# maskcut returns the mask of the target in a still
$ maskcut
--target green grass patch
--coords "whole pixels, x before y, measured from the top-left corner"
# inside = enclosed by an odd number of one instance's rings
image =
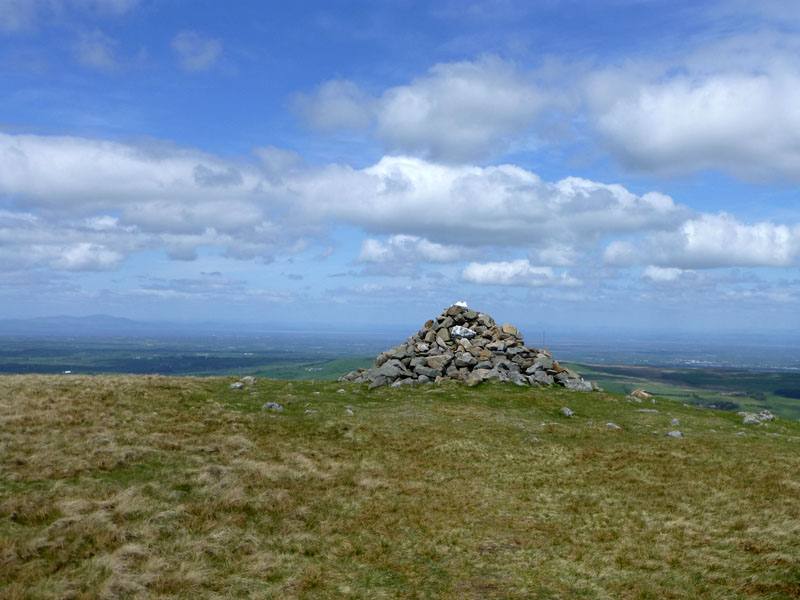
[[[254,386],[232,391],[233,378],[81,377],[0,376],[0,598],[43,598],[646,598],[773,599],[797,597],[800,524],[800,424],[783,419],[747,428],[734,413],[704,409],[657,397],[655,403],[639,404],[617,394],[540,390],[488,383],[470,389],[454,383],[367,391],[366,386],[324,381],[258,380]],[[281,403],[283,411],[261,410],[266,401]],[[570,419],[559,411],[564,405],[576,412]],[[685,438],[664,436],[679,428]]]

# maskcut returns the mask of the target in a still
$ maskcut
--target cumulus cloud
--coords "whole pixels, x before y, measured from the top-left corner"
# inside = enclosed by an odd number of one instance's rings
[[[731,38],[697,50],[674,63],[633,63],[623,67],[603,69],[586,77],[585,92],[591,126],[610,150],[628,167],[640,171],[666,174],[685,173],[708,169],[719,169],[737,177],[752,179],[782,178],[800,181],[800,108],[794,100],[800,92],[800,70],[794,57],[800,49],[796,40],[776,34],[763,33]]]
[[[79,62],[85,66],[92,68],[103,70],[112,70],[118,65],[115,56],[115,47],[118,43],[98,30],[93,31],[81,34],[73,49],[76,57]]]
[[[438,244],[417,236],[398,234],[390,236],[386,241],[369,238],[363,241],[358,258],[358,262],[375,263],[412,263],[416,262],[437,263],[450,263],[462,260],[474,253],[473,249],[460,246]]]
[[[600,240],[608,235],[648,230],[672,229],[685,219],[689,211],[658,192],[636,196],[620,185],[608,185],[581,178],[570,177],[553,183],[544,181],[534,173],[512,165],[481,167],[443,165],[409,157],[385,157],[375,165],[361,170],[336,165],[310,174],[292,184],[295,204],[307,214],[357,225],[370,232],[391,234],[400,232],[421,237],[436,243],[468,246],[497,245],[545,248],[558,244],[573,246]]]
[[[222,50],[222,40],[208,37],[196,31],[184,30],[175,35],[171,43],[173,50],[177,53],[180,64],[183,69],[190,72],[196,72],[208,70],[214,66],[218,59]]]
[[[616,266],[642,264],[681,269],[699,269],[733,267],[787,267],[795,264],[800,253],[800,226],[777,225],[767,222],[745,224],[730,215],[723,213],[718,215],[702,214],[684,222],[675,231],[654,233],[640,241],[614,241],[607,246],[604,253],[606,263]]]
[[[313,95],[298,95],[293,105],[310,125],[321,130],[331,130],[339,128],[363,129],[374,123],[374,134],[388,151],[419,156],[437,161],[462,162],[484,158],[507,147],[512,141],[528,135],[531,127],[544,110],[565,104],[561,92],[554,88],[542,90],[532,74],[494,56],[489,56],[478,60],[435,64],[425,76],[416,78],[407,84],[387,89],[377,98],[366,93],[352,81],[334,80],[323,83]]]
[[[377,115],[377,135],[391,151],[417,154],[434,160],[465,161],[484,157],[505,145],[509,136],[516,137],[527,130],[542,111],[553,103],[553,94],[540,91],[531,80],[510,64],[494,57],[488,57],[474,62],[440,63],[431,68],[427,76],[414,79],[410,84],[389,89],[382,95]]]
[[[127,254],[163,247],[172,259],[193,260],[199,247],[221,248],[227,257],[269,260],[275,252],[294,253],[299,236],[273,220],[272,187],[255,165],[235,164],[194,150],[159,144],[141,146],[71,137],[9,135],[0,132],[0,198],[13,199],[14,210],[0,211],[0,240],[3,246],[6,269],[46,265],[59,270],[94,270],[115,268]]]
[[[537,287],[546,286],[575,286],[580,285],[580,281],[572,277],[565,271],[558,275],[549,267],[533,266],[527,259],[520,259],[509,262],[503,262],[471,263],[464,268],[461,275],[463,281],[471,283],[490,285]]]
[[[654,282],[671,282],[680,278],[685,272],[683,269],[671,267],[661,267],[650,265],[643,272],[643,278],[648,279]]]
[[[546,281],[551,268],[594,263],[600,250],[607,266],[647,265],[660,268],[695,269],[740,266],[792,266],[800,253],[800,227],[769,223],[746,224],[729,215],[697,214],[659,193],[634,194],[623,187],[572,177],[548,183],[530,171],[511,165],[485,167],[442,165],[416,158],[389,157],[361,170],[339,165],[316,168],[303,166],[292,152],[265,149],[265,162],[234,162],[195,150],[151,142],[137,145],[82,138],[0,134],[0,203],[0,252],[4,269],[46,266],[58,270],[115,269],[129,254],[160,248],[176,260],[195,260],[199,248],[214,248],[231,258],[270,261],[278,254],[293,255],[307,250],[312,240],[330,248],[325,232],[337,224],[359,228],[374,235],[363,243],[358,260],[373,269],[479,260],[489,248],[518,248],[528,252],[527,262],[483,263],[509,280]],[[465,276],[490,281],[477,262]]]

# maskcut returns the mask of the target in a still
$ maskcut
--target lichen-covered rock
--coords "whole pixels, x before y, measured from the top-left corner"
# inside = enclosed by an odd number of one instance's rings
[[[597,387],[582,379],[579,374],[558,364],[547,349],[525,347],[522,333],[510,323],[498,326],[489,315],[469,309],[466,304],[458,303],[446,309],[437,317],[428,321],[405,342],[378,355],[371,369],[361,369],[342,375],[338,380],[369,384],[370,389],[387,385],[395,387],[433,381],[454,380],[473,385],[490,380],[514,383],[518,385],[543,386],[559,385],[571,390],[591,391]]]

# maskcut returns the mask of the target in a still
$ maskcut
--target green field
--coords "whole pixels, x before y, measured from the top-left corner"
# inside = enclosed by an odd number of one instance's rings
[[[586,378],[596,381],[603,389],[613,393],[628,394],[635,389],[642,388],[658,396],[684,403],[722,408],[735,411],[744,410],[754,411],[768,409],[787,418],[800,419],[800,373],[792,372],[760,371],[725,369],[713,369],[595,365],[575,364],[570,366],[578,371]]]
[[[27,376],[0,376],[0,597],[8,599],[208,598],[609,599],[787,599],[800,597],[800,423],[783,419],[747,427],[735,413],[693,407],[660,398],[645,406],[618,395],[484,383],[472,389],[453,383],[396,389],[316,381],[261,380],[240,390],[230,389],[231,378],[139,376]],[[266,401],[280,403],[282,410],[261,409]],[[664,435],[677,428],[685,437],[675,439]],[[569,419],[559,410],[566,405],[576,413]]]

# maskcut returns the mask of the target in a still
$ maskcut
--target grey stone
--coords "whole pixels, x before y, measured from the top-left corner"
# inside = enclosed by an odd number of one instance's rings
[[[615,430],[620,430],[621,428],[621,427],[612,422],[609,422],[605,424],[608,427]]]
[[[744,417],[743,422],[744,425],[756,425],[761,423],[761,419],[760,421],[757,416],[753,414],[749,414]]]
[[[244,384],[241,382],[237,382],[230,384],[229,388],[230,387],[232,389],[240,389],[244,387]]]
[[[255,377],[253,376],[246,376],[241,378],[241,382],[247,385],[252,386],[255,384]]]
[[[666,434],[666,436],[674,438],[682,438],[683,436],[682,432],[677,430],[670,432]]]
[[[560,410],[561,413],[568,417],[572,417],[575,413],[570,408],[566,407],[562,407]]]
[[[646,413],[659,413],[659,411],[655,409],[638,409],[637,412]]]
[[[427,366],[440,372],[444,370],[445,366],[451,361],[452,356],[445,354],[440,354],[442,355],[427,357]]]
[[[420,375],[420,376],[417,381],[420,384],[425,384],[430,382],[431,380],[430,378],[424,375]]]
[[[266,402],[266,403],[262,405],[261,409],[264,410],[274,410],[278,411],[283,410],[283,406],[277,403],[273,402]]]
[[[454,360],[454,364],[458,367],[473,367],[478,363],[477,359],[470,354],[460,353],[462,354],[456,354]]]
[[[564,386],[568,389],[575,391],[593,391],[592,383],[579,379],[575,379],[569,378],[565,381]]]
[[[414,368],[415,373],[421,376],[425,376],[431,379],[433,379],[441,374],[441,371],[436,369],[424,366],[419,365]]]
[[[437,340],[442,340],[440,341],[446,342],[450,341],[451,337],[448,329],[446,328],[441,328],[436,332]]]
[[[542,385],[549,386],[554,385],[554,378],[543,371],[536,371],[532,376],[536,382]]]
[[[350,415],[354,415],[354,411],[350,408],[346,408],[345,413],[345,414]]]
[[[677,418],[673,418],[672,420],[671,418],[670,425],[673,426],[679,426],[680,424],[679,420]]]

